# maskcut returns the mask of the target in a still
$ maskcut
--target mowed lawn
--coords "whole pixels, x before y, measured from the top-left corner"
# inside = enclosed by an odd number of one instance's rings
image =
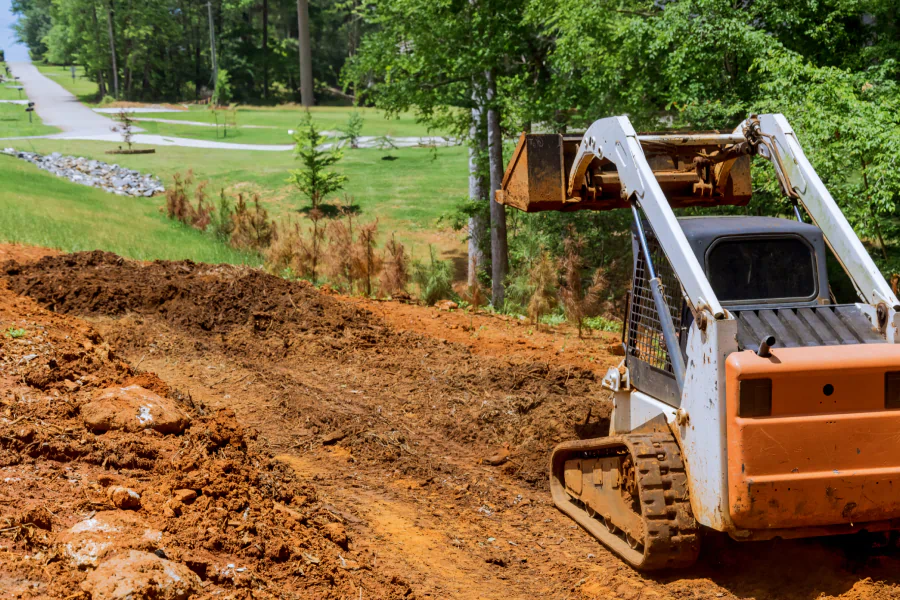
[[[0,241],[43,246],[69,252],[100,249],[138,260],[167,259],[173,260],[186,259],[214,263],[259,264],[258,257],[233,250],[210,236],[168,220],[160,210],[160,198],[137,198],[123,197],[69,182],[38,169],[29,163],[9,156],[0,156]]]
[[[43,124],[36,112],[32,112],[32,121],[29,123],[29,117],[25,105],[6,103],[0,103],[0,138],[45,135],[59,132],[57,128]],[[0,147],[5,147],[11,144],[0,139]]]
[[[467,191],[467,156],[464,147],[439,148],[435,153],[427,149],[410,148],[387,151],[370,149],[348,150],[338,169],[348,177],[345,192],[328,198],[330,202],[351,200],[358,208],[357,218],[362,222],[378,220],[380,242],[393,234],[410,249],[414,257],[424,258],[433,243],[444,257],[465,264],[465,250],[462,233],[450,230],[442,218],[449,214]],[[287,181],[289,170],[299,168],[291,151],[274,152],[234,150],[212,150],[176,147],[158,147],[155,155],[105,155],[112,143],[53,140],[30,140],[19,143],[7,142],[17,148],[45,153],[58,152],[112,162],[159,176],[168,187],[175,173],[185,174],[191,168],[196,182],[208,181],[207,194],[216,199],[221,188],[234,198],[239,192],[249,199],[258,194],[263,205],[274,219],[308,222],[301,211],[306,203],[297,190]],[[164,197],[145,199],[149,206],[163,206]],[[62,180],[58,180],[61,185],[79,187]],[[120,198],[110,195],[114,206]],[[389,155],[396,160],[383,160]]]
[[[238,106],[235,113],[230,110],[211,110],[207,107],[194,105],[182,112],[154,113],[135,114],[139,126],[149,132],[163,135],[256,144],[281,144],[292,143],[289,131],[296,130],[304,117],[306,109],[293,105],[285,105],[274,107],[252,107]],[[433,135],[438,136],[443,133],[430,131],[424,124],[418,123],[412,113],[407,113],[388,119],[382,111],[370,108],[320,106],[311,108],[310,113],[318,128],[323,131],[338,132],[345,129],[352,113],[357,112],[363,117],[362,136],[419,137]],[[188,121],[212,125],[219,123],[219,127],[206,127],[188,124],[160,123],[140,119],[162,119],[176,121]],[[228,123],[227,130],[222,126],[223,121]]]
[[[23,86],[18,86],[12,80],[8,80],[0,83],[0,100],[26,100],[27,98],[24,90],[18,90],[17,88]]]
[[[80,66],[75,67],[75,80],[73,81],[71,74],[71,67],[67,67],[48,65],[40,63],[34,63],[38,70],[76,96],[79,101],[88,104],[95,103],[99,100],[98,95],[98,85],[85,76],[84,68]]]

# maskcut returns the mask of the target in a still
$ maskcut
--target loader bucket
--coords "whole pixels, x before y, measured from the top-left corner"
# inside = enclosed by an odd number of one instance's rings
[[[612,163],[595,158],[586,172],[584,185],[572,195],[567,194],[569,173],[582,138],[581,134],[532,134],[522,133],[508,165],[500,189],[496,193],[497,202],[526,212],[587,210],[606,210],[629,207],[628,202],[622,198],[619,177]],[[746,205],[751,198],[750,156],[728,152],[746,140],[740,135],[711,132],[642,134],[638,137],[645,155],[672,208],[699,206]]]

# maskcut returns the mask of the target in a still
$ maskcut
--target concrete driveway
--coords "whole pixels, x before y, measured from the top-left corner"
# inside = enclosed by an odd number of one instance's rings
[[[60,85],[42,74],[33,64],[24,62],[10,62],[9,66],[12,74],[19,77],[20,84],[24,86],[27,97],[35,103],[35,111],[45,124],[57,127],[67,134],[99,135],[109,134],[115,122],[95,112],[79,102],[75,96]]]

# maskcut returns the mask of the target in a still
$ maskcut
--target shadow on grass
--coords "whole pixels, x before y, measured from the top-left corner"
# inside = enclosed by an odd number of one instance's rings
[[[330,204],[320,204],[319,209],[325,219],[326,218],[333,219],[342,217],[346,214],[350,214],[355,216],[360,214],[361,210],[359,205],[341,206]],[[306,216],[310,214],[313,209],[310,205],[297,210],[298,212]]]

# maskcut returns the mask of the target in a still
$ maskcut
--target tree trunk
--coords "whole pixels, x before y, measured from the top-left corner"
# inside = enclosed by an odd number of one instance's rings
[[[95,43],[97,44],[98,52],[99,53],[102,46],[102,36],[97,15],[96,5],[92,4],[91,7],[91,16],[94,29]],[[103,68],[97,67],[96,72],[98,83],[98,92],[101,99],[107,95],[107,91],[103,75]],[[87,75],[87,64],[85,64],[85,70]]]
[[[486,199],[487,183],[480,163],[487,147],[483,111],[481,105],[471,109],[471,119],[469,149],[469,196],[472,203],[479,204]],[[476,213],[469,218],[468,225],[468,262],[467,285],[473,289],[477,284],[478,267],[484,266],[484,254],[480,244],[485,232],[485,224],[483,215]],[[480,104],[476,91],[472,93],[476,104]]]
[[[263,0],[262,19],[262,48],[263,70],[263,98],[268,100],[269,90],[269,78],[268,55],[268,26],[269,0]]]
[[[113,25],[113,6],[111,1],[107,8],[109,42],[111,59],[111,65],[113,85],[114,97],[118,100],[119,94],[117,64],[115,44],[115,39]]]
[[[311,61],[311,48],[309,22],[309,11],[308,0],[297,0],[298,16],[298,36],[300,71],[301,104],[306,107],[311,107],[314,103],[312,66]]]
[[[207,2],[210,39],[210,48],[213,76],[213,88],[215,89],[217,83],[218,71],[215,36],[215,27],[213,19],[213,13],[211,3],[210,1]]]
[[[502,308],[505,296],[505,281],[508,271],[508,252],[505,207],[496,202],[495,193],[501,186],[503,171],[502,137],[500,127],[500,113],[496,103],[496,82],[492,70],[486,73],[487,79],[487,112],[488,146],[490,181],[491,245],[492,269],[492,305],[498,310]]]
[[[102,70],[98,70],[98,92],[101,99],[107,95],[107,90]]]

